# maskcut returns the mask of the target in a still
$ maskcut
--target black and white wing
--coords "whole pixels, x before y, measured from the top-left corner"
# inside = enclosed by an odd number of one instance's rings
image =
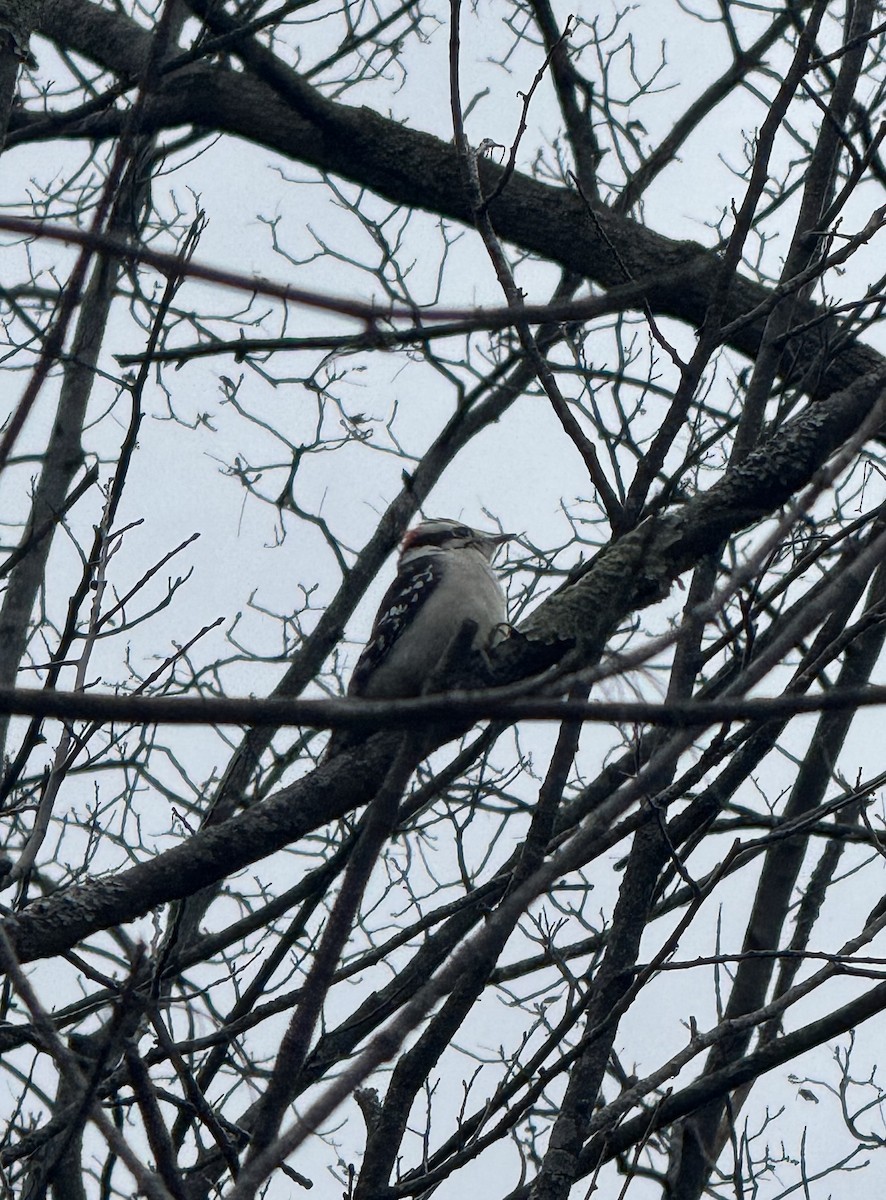
[[[441,565],[436,555],[426,555],[418,558],[402,567],[386,594],[376,616],[371,635],[356,665],[348,689],[348,695],[363,696],[369,681],[374,678],[378,679],[392,650],[398,643],[440,581]]]

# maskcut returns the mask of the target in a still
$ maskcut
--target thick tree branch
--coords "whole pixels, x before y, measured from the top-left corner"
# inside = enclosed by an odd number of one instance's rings
[[[286,156],[357,182],[396,204],[416,207],[471,225],[470,204],[461,184],[456,147],[364,108],[347,107],[311,92],[311,119],[304,117],[306,83],[280,62],[275,63],[273,86],[251,74],[236,73],[219,64],[193,64],[165,77],[157,93],[147,103],[140,123],[147,133],[189,124],[225,132],[259,143]],[[606,289],[657,274],[662,280],[645,295],[651,312],[701,325],[719,269],[716,254],[696,243],[669,239],[624,216],[599,208],[591,220],[583,197],[516,172],[489,212],[502,239],[557,263]],[[131,74],[150,44],[145,32],[119,15],[103,12],[86,0],[49,0],[40,27],[44,35],[120,74]],[[56,120],[23,115],[12,122],[18,139],[55,137],[106,138],[119,134],[124,116],[114,110],[70,126],[62,113]],[[869,348],[854,343],[826,365],[813,387],[817,396],[825,395],[880,367],[880,357]],[[726,325],[770,300],[769,289],[737,274],[722,319]],[[750,358],[756,353],[765,325],[764,314],[731,332],[729,345]],[[484,195],[493,193],[503,169],[486,157],[477,163]],[[808,337],[808,349],[793,345],[795,357],[809,358],[826,343],[827,324]],[[797,324],[825,316],[815,305],[797,304]],[[667,279],[672,272],[680,273],[677,285]],[[288,83],[289,103],[281,93]],[[297,106],[290,97],[302,97]]]

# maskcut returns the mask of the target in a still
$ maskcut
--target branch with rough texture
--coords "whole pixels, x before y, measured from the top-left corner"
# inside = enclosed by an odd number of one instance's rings
[[[220,64],[191,64],[164,77],[141,117],[145,133],[187,125],[230,133],[364,186],[396,204],[414,207],[471,224],[470,206],[462,188],[455,146],[366,109],[335,103],[312,91],[312,120],[304,117],[306,83],[280,60],[274,60],[273,87],[268,84],[269,62],[264,58],[265,78],[234,72]],[[646,297],[651,312],[700,326],[720,266],[716,253],[692,242],[669,239],[622,215],[600,208],[591,219],[580,195],[516,172],[490,211],[500,238],[557,263],[607,289],[647,275],[661,274],[661,281]],[[47,0],[40,26],[42,34],[121,76],[132,75],[149,49],[150,35],[125,17],[104,11],[85,0]],[[125,116],[113,110],[71,124],[65,115],[17,115],[12,123],[17,141],[64,137],[105,139],[119,134]],[[868,347],[854,343],[829,363],[815,384],[815,395],[825,395],[880,367],[882,358]],[[771,300],[770,290],[737,274],[722,318],[726,325]],[[766,323],[764,314],[730,333],[729,345],[750,358],[756,353]],[[503,169],[486,157],[477,163],[484,195],[493,193]],[[808,348],[791,344],[796,357],[808,360],[827,343],[827,324],[808,337]],[[806,303],[797,305],[796,320],[801,324],[826,315],[819,307]],[[299,106],[281,94],[287,83]],[[677,284],[667,280],[669,271],[682,274]],[[693,278],[682,277],[691,264]]]
[[[389,767],[390,755],[399,742],[398,734],[382,735],[360,750],[360,770],[356,772],[350,756],[346,754],[276,794],[264,804],[198,834],[179,845],[121,873],[65,889],[61,894],[34,902],[19,914],[3,922],[21,962],[62,952],[93,932],[134,919],[171,900],[181,899],[278,850],[329,821],[336,819],[369,800],[378,789]]]
[[[646,523],[600,552],[579,581],[548,598],[525,623],[526,653],[532,652],[533,641],[578,646],[573,653],[584,666],[596,659],[614,628],[631,611],[661,598],[675,577],[725,538],[787,502],[864,422],[883,389],[880,375],[859,380],[853,387],[804,411],[710,489],[692,500],[680,511]],[[181,898],[273,852],[312,829],[366,802],[378,787],[386,767],[384,749],[397,735],[384,735],[372,741],[377,753],[361,750],[361,772],[350,770],[348,754],[278,793],[268,802],[112,879],[100,880],[31,906],[11,926],[18,953],[25,959],[59,952],[98,929],[132,919],[169,900]],[[519,650],[515,643],[513,673],[519,677]]]

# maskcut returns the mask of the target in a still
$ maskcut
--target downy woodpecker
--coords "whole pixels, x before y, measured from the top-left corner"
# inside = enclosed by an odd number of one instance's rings
[[[468,619],[477,623],[473,649],[487,648],[497,627],[507,624],[506,598],[490,564],[499,546],[513,535],[484,532],[450,519],[428,519],[406,533],[401,545],[397,575],[385,596],[374,621],[371,635],[355,667],[347,695],[366,698],[389,699],[421,695],[456,635]],[[329,750],[335,754],[349,739],[333,735]]]

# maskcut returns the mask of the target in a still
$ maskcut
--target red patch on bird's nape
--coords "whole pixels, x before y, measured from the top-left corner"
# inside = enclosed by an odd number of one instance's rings
[[[404,536],[401,543],[401,550],[406,551],[412,548],[417,543],[420,527],[420,525],[407,531]]]
[[[440,546],[451,539],[453,535],[453,523],[441,521],[439,526],[429,522],[424,522],[407,531],[401,544],[401,554],[415,548]]]

